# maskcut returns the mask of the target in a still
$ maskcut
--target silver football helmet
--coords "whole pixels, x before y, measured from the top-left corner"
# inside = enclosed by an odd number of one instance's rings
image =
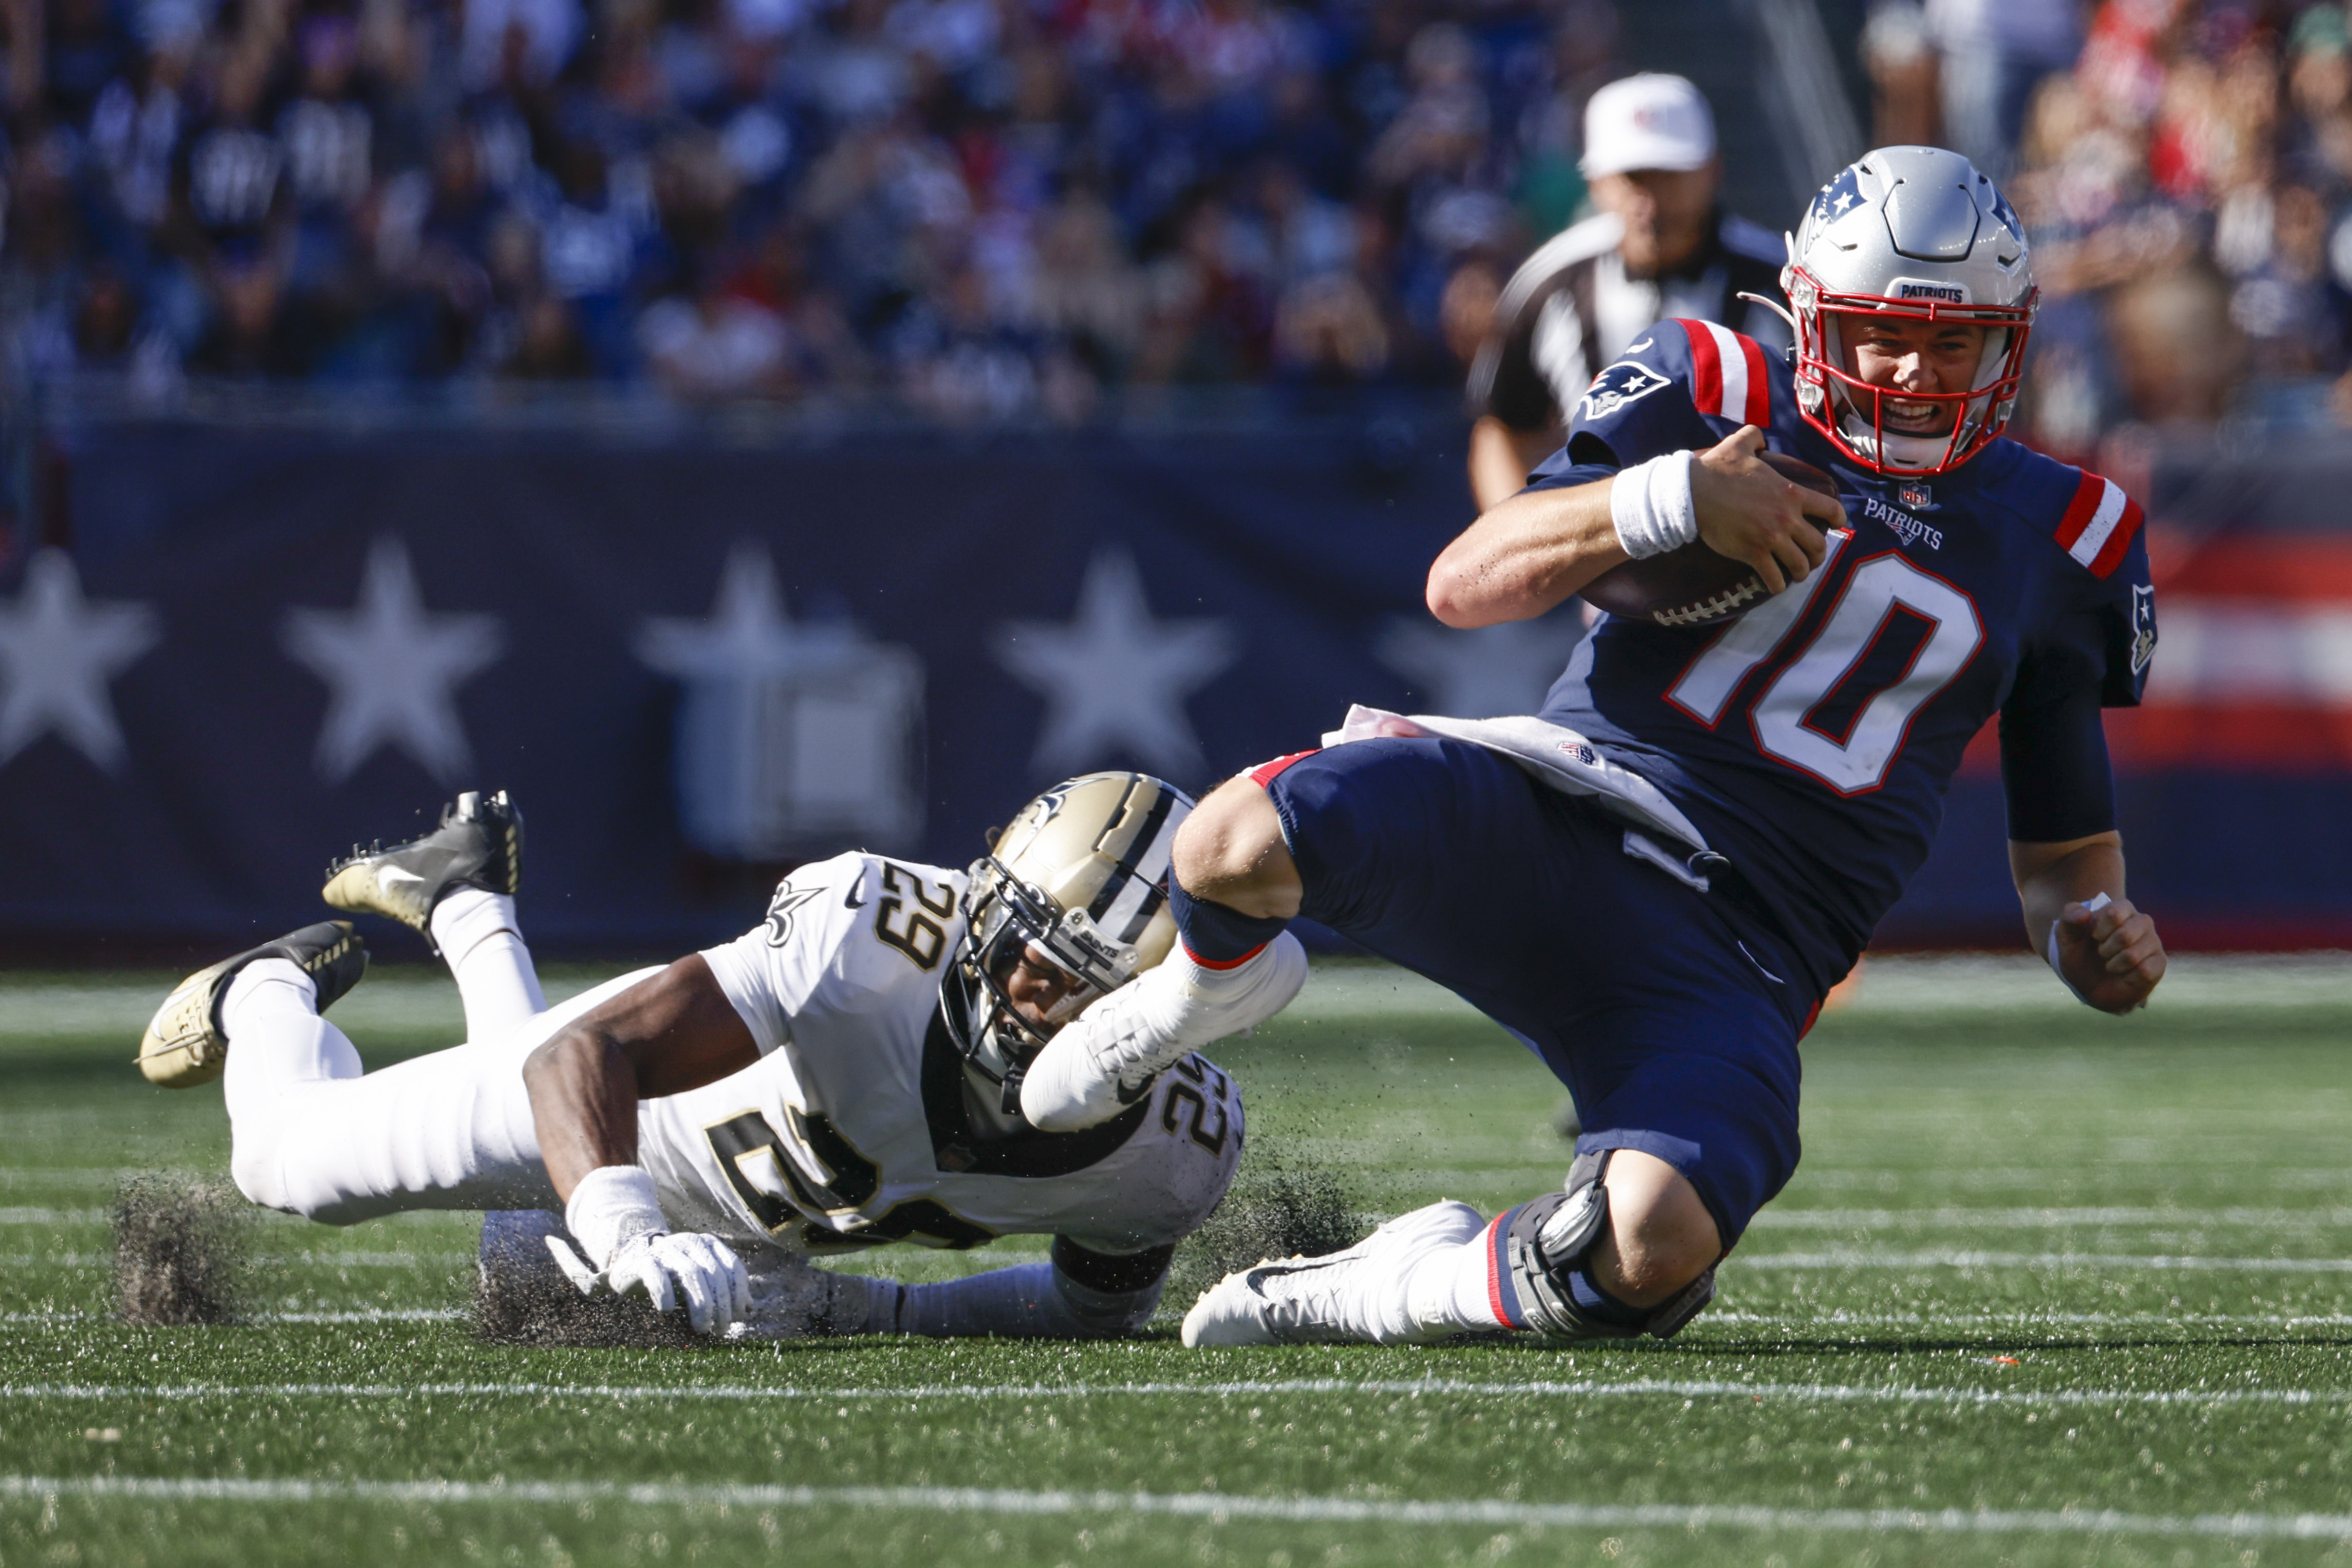
[[[1781,280],[1797,319],[1796,387],[1801,416],[1850,459],[1883,474],[1926,475],[1945,472],[1967,461],[2001,431],[2012,413],[2038,299],[2022,226],[1999,189],[1963,155],[1934,147],[1903,146],[1871,151],[1822,188],[1788,244],[1790,257]],[[1840,319],[1861,311],[1934,321],[1964,321],[1987,327],[1979,371],[1969,390],[1958,393],[1894,393],[1866,384],[1847,372]],[[1949,437],[1907,436],[1886,429],[1885,405],[1889,399],[1958,405]]]
[[[970,1067],[1003,1089],[1004,1109],[1016,1107],[1022,1074],[1054,1033],[1092,1002],[1166,958],[1177,936],[1166,892],[1173,838],[1194,802],[1171,784],[1140,773],[1115,772],[1084,775],[1054,786],[1027,805],[971,868],[964,902],[967,928],[941,986],[944,1021]],[[1048,961],[1072,983],[1039,1022],[1022,1017],[1005,991],[1004,980],[1024,953]]]

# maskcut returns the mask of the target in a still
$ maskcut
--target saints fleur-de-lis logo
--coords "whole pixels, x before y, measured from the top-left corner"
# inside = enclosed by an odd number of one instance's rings
[[[788,879],[778,887],[766,913],[765,921],[768,928],[768,942],[771,946],[782,947],[789,941],[793,928],[795,910],[818,896],[818,889],[795,888]]]

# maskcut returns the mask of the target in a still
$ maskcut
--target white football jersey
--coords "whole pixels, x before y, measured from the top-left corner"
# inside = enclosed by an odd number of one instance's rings
[[[1244,1126],[1239,1090],[1225,1072],[1194,1056],[1171,1068],[1139,1103],[1107,1123],[1073,1134],[1022,1131],[1003,1137],[971,1115],[964,1064],[940,1014],[940,980],[963,934],[963,873],[855,852],[801,868],[778,887],[763,925],[702,955],[763,1053],[761,1062],[713,1085],[641,1104],[641,1154],[676,1224],[824,1253],[906,1240],[937,1247],[975,1247],[1005,1234],[1058,1234],[1094,1252],[1123,1255],[1173,1242],[1197,1228],[1224,1194],[1240,1155]]]

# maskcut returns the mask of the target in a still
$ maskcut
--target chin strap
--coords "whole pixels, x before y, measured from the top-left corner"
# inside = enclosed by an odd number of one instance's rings
[[[1790,330],[1792,342],[1798,341],[1800,333],[1799,324],[1793,314],[1780,302],[1754,292],[1741,291],[1735,295],[1737,299],[1769,310],[1784,321]]]

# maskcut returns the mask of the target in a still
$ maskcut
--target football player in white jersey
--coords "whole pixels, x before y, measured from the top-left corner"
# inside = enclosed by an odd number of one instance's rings
[[[330,868],[329,903],[402,920],[425,933],[459,981],[467,1043],[369,1074],[347,1037],[319,1015],[364,972],[365,952],[347,921],[320,923],[191,975],[167,1000],[142,1041],[141,1068],[152,1081],[177,1088],[224,1079],[236,1184],[252,1202],[337,1225],[419,1208],[485,1208],[485,1275],[567,1277],[585,1293],[636,1294],[707,1332],[782,1336],[813,1331],[1098,1337],[1139,1330],[1156,1306],[1173,1243],[1203,1222],[1229,1185],[1244,1140],[1241,1096],[1225,1072],[1187,1056],[1108,1122],[1074,1135],[1040,1132],[1019,1113],[1022,1073],[1054,1031],[1094,1000],[1166,957],[1175,938],[1164,889],[1171,841],[1192,802],[1159,779],[1114,772],[1070,780],[1032,801],[967,873],[855,851],[798,868],[777,889],[762,923],[734,942],[610,982],[548,1010],[514,916],[522,824],[506,796],[463,795],[434,833],[397,847],[358,852]],[[901,1241],[966,1249],[1013,1233],[1053,1236],[1051,1261],[915,1288],[809,1268],[803,1258]]]

